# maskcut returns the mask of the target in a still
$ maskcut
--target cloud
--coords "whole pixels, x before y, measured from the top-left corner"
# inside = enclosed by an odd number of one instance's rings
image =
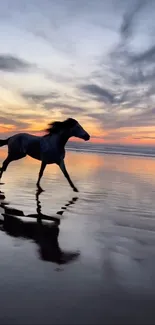
[[[61,96],[58,92],[52,91],[54,92],[46,92],[40,93],[36,92],[26,92],[22,93],[22,96],[30,103],[34,102],[36,104],[41,104],[44,109],[48,111],[54,111],[58,110],[62,112],[61,113],[66,115],[71,114],[73,115],[82,114],[84,113],[86,109],[83,107],[81,107],[78,105],[66,103],[64,99],[63,102],[58,101],[58,98],[61,98]]]
[[[120,26],[119,32],[120,36],[120,41],[110,50],[109,54],[109,58],[113,61],[112,65],[115,66],[116,71],[120,72],[119,71],[119,69],[123,70],[124,69],[133,69],[138,68],[136,64],[143,63],[145,62],[143,61],[153,61],[155,56],[155,47],[154,45],[152,46],[148,49],[144,51],[136,53],[132,48],[131,46],[132,42],[135,37],[138,37],[136,29],[140,21],[140,14],[145,7],[149,2],[145,0],[138,0],[140,1],[136,1],[128,3],[128,7],[124,15],[123,16],[122,22]],[[141,67],[139,64],[138,66],[139,70]],[[138,38],[136,38],[136,41],[138,41]]]
[[[133,137],[133,139],[138,140],[145,139],[149,139],[154,140],[155,138],[154,136],[140,136],[138,137]]]
[[[129,128],[132,130],[136,127],[154,127],[155,123],[155,109],[154,107],[148,108],[149,107],[144,107],[142,108],[137,108],[124,110],[120,108],[118,109],[113,108],[115,109],[108,108],[105,113],[90,113],[89,116],[90,116],[99,123],[99,125],[104,128],[103,129],[108,131],[109,130],[116,129],[114,130]]]
[[[134,7],[131,1],[130,8],[129,7],[126,13],[124,14],[122,23],[120,27],[120,33],[122,38],[126,43],[126,41],[132,34],[133,28],[136,21],[137,16],[140,11],[145,5],[147,2],[144,0],[140,0],[136,3],[134,3]]]
[[[72,114],[72,116],[75,115],[80,114],[85,112],[85,108],[83,107],[78,106],[74,105],[56,102],[55,103],[53,102],[46,102],[48,103],[44,103],[44,105],[45,109],[49,110],[58,109],[64,114],[66,115],[68,114]]]
[[[35,71],[34,76],[27,74],[5,74],[6,88],[12,87],[12,93],[18,92],[21,96],[22,109],[16,110],[16,104],[20,106],[19,99],[14,100],[13,95],[9,98],[7,92],[1,91],[1,105],[5,106],[3,112],[6,119],[1,122],[6,125],[10,123],[29,121],[30,128],[36,128],[49,118],[64,118],[79,115],[85,121],[89,121],[92,129],[99,125],[107,132],[105,140],[119,138],[119,132],[145,126],[153,126],[155,122],[154,114],[155,74],[155,47],[149,35],[150,25],[150,15],[151,11],[149,5],[151,1],[141,0],[119,0],[116,5],[113,0],[105,1],[88,1],[83,7],[83,0],[77,5],[76,1],[65,1],[61,0],[57,2],[47,1],[28,0],[25,6],[19,5],[19,1],[15,0],[13,5],[11,0],[9,0],[10,6],[4,5],[10,13],[10,21],[4,27],[2,23],[0,34],[5,33],[5,42],[1,43],[2,49],[6,54],[0,55],[0,71],[5,72],[15,72],[26,71],[34,67]],[[15,109],[11,116],[12,120],[5,113],[12,102]],[[35,66],[30,64],[31,60],[37,62]],[[127,137],[128,131],[124,134],[120,137]],[[23,61],[22,57],[28,59]]]
[[[12,55],[6,54],[0,54],[0,69],[1,71],[12,72],[19,72],[24,70],[28,70],[32,65],[24,60],[19,58]]]
[[[100,86],[99,89],[92,87],[88,87],[89,92],[95,94],[99,101],[105,101],[104,96],[107,96],[107,89],[104,95],[104,86],[107,79],[108,91],[108,95],[106,98],[106,109],[99,113],[90,113],[93,118],[102,125],[104,129],[119,129],[139,127],[149,126],[153,126],[155,122],[154,112],[155,88],[155,46],[151,44],[148,49],[142,50],[142,46],[139,42],[140,47],[137,51],[133,46],[135,40],[139,41],[136,26],[137,28],[140,21],[142,11],[148,2],[144,1],[136,1],[136,3],[131,1],[131,6],[128,2],[128,8],[123,17],[119,32],[120,39],[110,50],[106,58],[102,58],[98,66],[98,75],[92,77],[96,79],[96,82],[99,77]],[[103,96],[101,95],[102,91],[102,83],[103,85]],[[142,14],[146,14],[144,10]]]
[[[112,103],[114,102],[114,98],[115,96],[112,92],[105,89],[97,85],[93,84],[90,84],[86,85],[79,87],[84,91],[90,94],[95,97],[98,101],[102,101]]]
[[[3,121],[4,121],[4,124],[7,118],[8,120],[8,121],[12,119],[12,120],[17,121],[15,120],[20,121],[25,120],[27,121],[33,119],[38,119],[40,117],[44,117],[45,113],[42,110],[38,112],[38,109],[37,111],[35,110],[28,111],[26,108],[23,113],[23,110],[18,111],[14,110],[13,112],[11,108],[10,111],[11,112],[6,112],[5,109],[1,109],[0,112],[1,117],[0,118],[0,122]],[[3,114],[3,118],[2,116]],[[11,115],[11,119],[10,118]]]
[[[0,120],[0,125],[9,125],[11,126],[20,129],[18,128],[22,129],[25,128],[29,126],[29,123],[21,120],[19,122],[16,118],[16,116],[14,119],[5,117],[1,117]]]
[[[41,103],[47,100],[51,99],[55,99],[59,96],[58,93],[54,92],[42,93],[26,92],[22,93],[22,96],[27,100],[31,102],[32,102],[32,101],[36,103],[36,104]]]
[[[130,55],[130,57],[131,63],[145,63],[143,62],[149,63],[153,62],[154,64],[155,58],[155,45],[151,46],[150,48],[143,52],[138,54],[132,55],[134,54]]]

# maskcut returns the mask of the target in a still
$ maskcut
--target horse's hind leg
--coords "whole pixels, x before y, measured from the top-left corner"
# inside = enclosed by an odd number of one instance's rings
[[[9,156],[4,160],[4,161],[1,168],[0,169],[0,179],[1,179],[3,172],[6,171],[7,168],[9,164],[12,160]]]
[[[27,155],[22,153],[21,153],[16,156],[11,154],[12,153],[9,153],[7,158],[6,158],[2,164],[2,167],[0,169],[0,180],[4,171],[5,172],[10,162],[17,160],[18,160],[25,157]]]

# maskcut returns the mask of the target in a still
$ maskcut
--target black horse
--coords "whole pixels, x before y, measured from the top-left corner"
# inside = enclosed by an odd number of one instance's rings
[[[68,140],[73,136],[87,141],[90,139],[90,136],[75,119],[70,118],[62,122],[56,121],[50,124],[47,130],[47,134],[43,136],[35,136],[30,134],[24,133],[16,134],[9,138],[0,140],[0,147],[8,144],[8,155],[2,165],[0,173],[0,179],[3,173],[7,168],[11,161],[22,159],[27,155],[42,162],[41,165],[37,183],[38,189],[40,186],[40,181],[44,171],[47,164],[51,164],[55,163],[59,166],[70,185],[75,192],[78,192],[69,175],[66,169],[64,160],[65,158],[65,146]]]

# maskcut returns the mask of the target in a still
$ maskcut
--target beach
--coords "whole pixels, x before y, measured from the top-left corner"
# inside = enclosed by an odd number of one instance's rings
[[[40,166],[39,162],[28,157],[12,163],[4,174],[0,188],[0,212],[1,216],[0,231],[0,324],[155,324],[154,302],[155,298],[155,158],[148,155],[106,154],[99,152],[92,152],[68,150],[66,156],[66,165],[70,176],[75,185],[79,190],[78,194],[73,192],[57,165],[52,165],[47,167],[41,182],[44,192],[36,195],[36,182]],[[3,162],[5,153],[2,149],[0,158]]]

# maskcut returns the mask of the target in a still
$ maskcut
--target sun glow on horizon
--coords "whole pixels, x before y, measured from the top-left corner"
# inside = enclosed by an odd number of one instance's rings
[[[19,0],[0,1],[1,16],[0,25],[1,50],[0,55],[0,139],[19,132],[25,132],[40,135],[44,133],[48,123],[54,120],[63,120],[69,117],[77,119],[90,135],[90,143],[101,143],[135,145],[155,145],[155,125],[154,121],[155,105],[155,63],[154,58],[155,50],[151,31],[155,29],[155,22],[154,17],[155,1],[145,1],[139,6],[135,0],[121,1],[117,7],[113,1],[87,1],[84,7],[82,1],[55,1],[25,0],[26,5],[22,5]],[[82,141],[74,138],[69,141]]]
[[[89,142],[95,144],[109,144],[144,145],[155,145],[155,127],[135,128],[124,128],[124,130],[115,130],[105,131],[100,128],[94,124],[85,123],[81,123],[85,130],[90,134],[90,138]],[[30,121],[26,119],[21,121],[21,129],[20,127],[20,121],[18,126],[11,124],[4,124],[0,123],[0,137],[4,138],[14,134],[24,132],[29,133],[40,136],[44,135],[49,121],[45,119],[39,122],[35,121]],[[73,137],[69,141],[77,142],[81,142],[84,140]],[[27,123],[27,127],[22,127],[22,123]]]

